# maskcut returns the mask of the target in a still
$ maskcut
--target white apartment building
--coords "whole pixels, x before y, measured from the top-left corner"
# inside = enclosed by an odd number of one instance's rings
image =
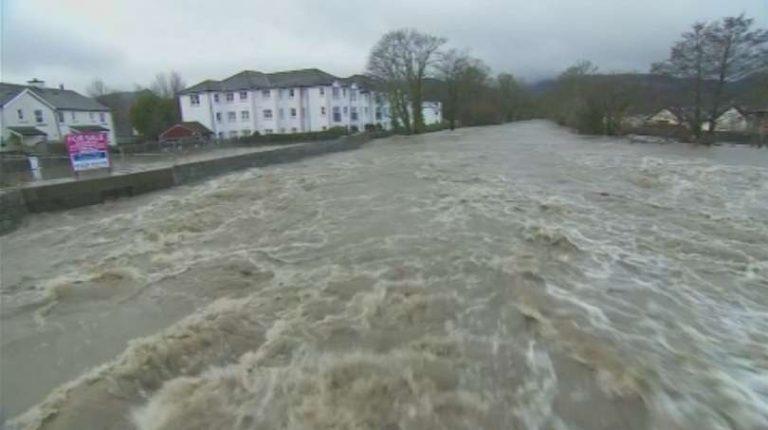
[[[27,85],[0,83],[0,129],[2,129],[0,150],[19,150],[42,142],[51,141],[62,142],[67,134],[85,132],[103,132],[108,134],[110,145],[116,145],[112,116],[109,109],[91,98],[86,97],[74,91],[57,88],[46,88],[43,81],[33,80]]]
[[[257,131],[262,134],[310,132],[324,131],[333,127],[344,127],[354,131],[379,124],[385,128],[390,128],[389,109],[384,94],[376,92],[374,82],[365,76],[357,75],[347,78],[339,78],[318,69],[304,69],[275,73],[264,73],[256,71],[244,71],[220,81],[207,80],[186,89],[179,96],[183,122],[196,121],[209,128],[217,138],[228,138],[248,136]],[[425,123],[429,124],[442,121],[440,102],[424,102]]]

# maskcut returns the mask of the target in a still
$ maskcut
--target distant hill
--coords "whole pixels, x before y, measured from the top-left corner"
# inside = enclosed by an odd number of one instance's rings
[[[601,74],[591,75],[586,78],[594,82],[612,84],[627,88],[636,93],[636,102],[632,108],[634,113],[648,113],[667,106],[686,106],[691,104],[691,82],[687,80],[646,73],[625,73],[621,74]],[[748,107],[755,107],[768,105],[768,96],[755,90],[762,85],[768,85],[768,72],[751,76],[742,80],[728,84],[727,91],[724,100],[726,104],[744,105]],[[527,86],[533,95],[543,95],[555,89],[557,82],[554,78],[537,82]]]

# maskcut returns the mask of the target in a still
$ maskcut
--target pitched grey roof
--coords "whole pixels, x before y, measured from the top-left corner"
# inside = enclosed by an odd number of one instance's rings
[[[0,83],[0,106],[3,106],[9,101],[27,87],[23,85],[12,84],[8,83]]]
[[[343,79],[315,68],[272,73],[265,73],[257,71],[246,70],[238,73],[221,81],[207,80],[187,88],[180,93],[185,94],[207,91],[234,91],[248,89],[302,87],[325,85],[331,85],[335,80],[344,83],[351,83],[350,78]]]
[[[65,110],[98,111],[108,111],[109,109],[102,105],[92,98],[86,97],[76,92],[71,90],[48,88],[39,88],[22,85],[4,83],[0,83],[0,105],[4,105],[23,90],[28,88],[32,92],[37,95],[55,108]]]

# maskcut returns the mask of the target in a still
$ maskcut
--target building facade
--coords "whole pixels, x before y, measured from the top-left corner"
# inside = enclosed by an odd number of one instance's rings
[[[221,81],[207,80],[186,89],[178,96],[183,122],[198,122],[213,131],[216,137],[222,139],[248,136],[256,132],[262,134],[316,132],[327,130],[333,127],[343,127],[356,131],[379,125],[388,129],[391,124],[386,96],[377,90],[374,82],[363,76],[340,78],[317,69],[304,69],[277,73],[265,73],[254,71],[244,71]],[[441,106],[439,102],[424,102],[425,124],[442,122]]]
[[[20,150],[47,141],[60,142],[64,140],[67,134],[86,132],[103,132],[108,134],[110,145],[116,145],[112,116],[109,109],[93,99],[84,96],[74,91],[57,88],[46,88],[41,81],[30,81],[29,85],[23,85],[0,83],[0,127],[2,131],[2,143],[0,150]]]

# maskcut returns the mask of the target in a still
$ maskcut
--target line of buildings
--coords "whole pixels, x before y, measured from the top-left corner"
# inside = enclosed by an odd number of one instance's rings
[[[727,105],[719,111],[715,123],[715,131],[729,133],[756,133],[768,134],[768,108],[748,108],[735,105]],[[650,115],[641,115],[628,118],[629,126],[652,126],[689,127],[688,119],[692,116],[690,108],[667,107],[659,110]],[[709,112],[701,111],[702,118],[701,129],[709,132],[710,122],[704,118]]]
[[[357,75],[346,78],[337,77],[318,69],[304,69],[293,71],[270,73],[246,70],[220,81],[207,80],[186,89],[179,96],[182,119],[186,122],[198,122],[212,131],[217,138],[231,138],[248,136],[255,132],[262,134],[315,132],[324,131],[334,127],[344,127],[354,132],[377,126],[387,129],[392,125],[389,104],[385,93],[378,91],[376,83],[368,77]],[[440,102],[424,102],[422,110],[426,124],[442,123],[442,108]]]
[[[190,130],[190,134],[206,134],[218,139],[242,138],[255,134],[274,134],[318,132],[341,126],[353,132],[374,128],[391,129],[392,121],[388,99],[372,79],[362,75],[341,78],[318,69],[303,69],[291,71],[271,73],[246,70],[219,81],[207,80],[187,88],[178,95],[182,124],[173,130],[173,136],[183,136],[185,130]],[[93,99],[63,88],[47,88],[43,81],[34,80],[25,85],[0,83],[0,115],[2,130],[2,150],[16,150],[34,146],[43,142],[62,142],[67,134],[94,131],[108,133],[110,144],[115,145],[122,136],[116,136],[115,130],[134,131],[130,125],[116,124],[108,107]],[[423,103],[422,111],[426,125],[442,123],[442,107],[440,102],[428,101]],[[117,119],[125,122],[127,115],[118,115]]]

